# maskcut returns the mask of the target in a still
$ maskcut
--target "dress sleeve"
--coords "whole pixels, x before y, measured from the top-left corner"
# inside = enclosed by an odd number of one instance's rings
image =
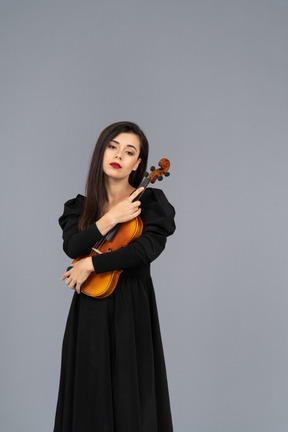
[[[64,205],[64,211],[58,222],[63,231],[62,237],[63,239],[63,250],[69,257],[73,259],[84,253],[89,253],[92,247],[103,237],[96,225],[96,223],[94,223],[86,229],[81,232],[78,227],[78,222],[83,210],[85,198],[83,195],[78,194],[77,197],[69,200]]]
[[[141,208],[141,218],[143,222],[143,231],[141,236],[133,242],[115,251],[98,255],[94,255],[92,259],[94,267],[96,273],[101,273],[115,270],[119,270],[151,262],[156,259],[165,248],[167,237],[174,233],[176,227],[174,222],[175,212],[174,207],[169,203],[162,190],[153,188],[148,188],[141,199],[142,203]]]

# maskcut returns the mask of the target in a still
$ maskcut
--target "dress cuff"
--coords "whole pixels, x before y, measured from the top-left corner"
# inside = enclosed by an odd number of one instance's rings
[[[106,253],[102,254],[97,254],[92,256],[92,261],[94,269],[96,273],[96,274],[111,271],[110,267],[109,266],[109,259],[107,263],[107,258],[108,254]]]

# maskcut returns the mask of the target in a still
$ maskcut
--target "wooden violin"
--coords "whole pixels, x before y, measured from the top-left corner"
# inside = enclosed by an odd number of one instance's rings
[[[137,217],[129,221],[115,225],[98,243],[96,243],[88,254],[83,254],[72,261],[72,264],[87,257],[109,252],[114,251],[132,242],[142,235],[143,223],[139,215]],[[103,273],[98,273],[92,272],[81,287],[81,292],[89,296],[100,298],[104,298],[110,295],[114,290],[118,282],[120,275],[123,270],[115,270]],[[144,187],[144,189],[133,201],[137,201],[142,195],[150,183],[154,184],[156,180],[162,180],[163,176],[169,176],[170,161],[164,158],[159,161],[159,167],[157,170],[153,165],[151,168],[151,174],[145,173],[145,177],[139,187]],[[67,270],[71,268],[71,265]]]

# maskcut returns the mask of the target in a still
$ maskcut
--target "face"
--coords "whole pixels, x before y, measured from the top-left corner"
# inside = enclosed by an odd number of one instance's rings
[[[132,133],[121,133],[109,142],[104,152],[103,159],[103,170],[106,175],[113,178],[118,179],[123,179],[130,176],[131,171],[136,171],[141,160],[139,157],[140,153],[140,140],[138,136]]]

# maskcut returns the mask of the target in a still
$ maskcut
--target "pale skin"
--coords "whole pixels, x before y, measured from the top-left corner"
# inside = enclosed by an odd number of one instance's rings
[[[139,188],[131,194],[134,189],[128,182],[129,176],[132,171],[137,169],[141,160],[139,157],[140,151],[140,141],[138,136],[132,133],[119,133],[108,145],[104,152],[102,165],[105,178],[105,182],[108,200],[103,209],[103,215],[99,220],[95,222],[98,229],[103,236],[118,223],[126,222],[140,215],[141,212],[140,201],[131,202],[144,188]],[[91,257],[87,257],[73,264],[73,268],[66,272],[61,276],[60,280],[66,279],[65,283],[72,289],[75,289],[78,294],[80,294],[82,284],[94,270],[95,272]],[[121,169],[116,169],[111,166],[110,163],[117,163],[121,165]]]

